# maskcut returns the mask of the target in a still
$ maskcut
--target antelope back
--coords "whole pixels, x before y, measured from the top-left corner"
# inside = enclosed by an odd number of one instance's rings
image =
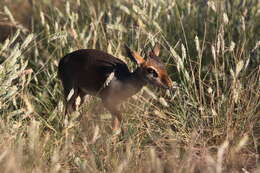
[[[117,58],[113,57],[113,56],[102,51],[90,49],[81,49],[83,50],[78,50],[67,55],[62,58],[59,64],[59,76],[63,84],[65,97],[67,96],[71,89],[77,90],[77,89],[84,93],[89,94],[96,95],[100,91],[101,91],[109,75],[113,72],[115,72],[115,76],[118,80],[129,76],[130,72],[127,66],[124,62]]]

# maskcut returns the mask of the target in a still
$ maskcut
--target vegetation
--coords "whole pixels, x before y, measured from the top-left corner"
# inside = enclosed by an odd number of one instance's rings
[[[116,1],[88,0],[48,0],[40,1],[7,0],[1,1],[0,24],[1,33],[0,56],[0,172],[132,172],[208,172],[212,173],[231,172],[260,172],[260,55],[260,4],[258,0],[211,0],[207,1],[201,0],[192,1],[188,0],[120,0]],[[118,137],[112,136],[110,115],[102,106],[97,98],[91,97],[77,112],[65,117],[62,86],[57,76],[57,66],[60,58],[71,51],[83,48],[93,48],[106,51],[128,62],[130,68],[135,68],[126,57],[122,45],[126,43],[133,49],[142,52],[149,50],[156,42],[160,42],[162,49],[161,57],[166,64],[170,75],[177,87],[171,92],[148,86],[122,105],[124,116],[124,134]],[[3,38],[6,31],[8,37]]]

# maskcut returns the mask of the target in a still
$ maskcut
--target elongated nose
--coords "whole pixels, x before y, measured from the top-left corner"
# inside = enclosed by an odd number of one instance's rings
[[[168,89],[172,89],[174,84],[173,83],[171,79],[167,76],[164,76],[162,80],[162,82],[165,88]]]
[[[179,85],[177,83],[172,81],[171,78],[167,77],[165,77],[163,81],[164,85],[166,89],[171,89],[169,90],[174,89],[179,87]]]

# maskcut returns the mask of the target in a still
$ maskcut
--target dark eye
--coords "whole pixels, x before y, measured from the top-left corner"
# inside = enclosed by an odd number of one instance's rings
[[[151,73],[153,77],[157,78],[158,77],[158,73],[156,72],[157,71],[152,68],[147,68],[147,71],[150,75]]]

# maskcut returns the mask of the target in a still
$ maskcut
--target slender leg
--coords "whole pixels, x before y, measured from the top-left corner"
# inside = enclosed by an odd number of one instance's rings
[[[112,127],[114,131],[120,130],[121,128],[122,117],[119,111],[114,111],[114,113],[112,113],[116,116],[114,117],[113,118],[113,122]]]
[[[119,133],[121,132],[121,128],[122,116],[119,110],[118,111],[118,106],[117,104],[111,105],[113,104],[108,104],[108,103],[103,101],[104,105],[111,113],[113,117],[112,128],[112,129],[115,133]]]
[[[78,98],[79,92],[78,88],[74,87],[76,88],[72,88],[74,89],[74,92],[70,99],[67,101],[67,98],[70,92],[70,90],[68,91],[69,90],[65,90],[65,96],[66,106],[65,115],[68,114],[69,114],[76,110],[76,106],[75,103],[77,96]]]
[[[88,95],[88,94],[83,91],[80,89],[79,88],[79,92],[78,90],[81,101],[79,106],[80,106],[85,102]]]

